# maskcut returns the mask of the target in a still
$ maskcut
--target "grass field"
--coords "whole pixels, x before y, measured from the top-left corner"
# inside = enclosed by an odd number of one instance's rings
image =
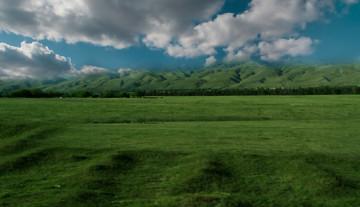
[[[187,206],[360,206],[360,96],[251,96],[247,97],[170,97],[151,99],[0,99],[0,206]]]

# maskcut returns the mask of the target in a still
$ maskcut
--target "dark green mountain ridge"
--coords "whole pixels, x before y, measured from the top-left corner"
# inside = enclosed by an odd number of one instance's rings
[[[89,75],[72,79],[56,78],[48,80],[0,80],[0,91],[5,92],[16,90],[20,88],[39,88],[43,90],[70,91],[87,90],[91,91],[134,90],[155,90],[190,89],[228,89],[257,88],[261,87],[266,88],[283,88],[331,86],[360,86],[360,65],[356,64],[331,65],[313,66],[308,65],[286,66],[269,66],[245,64],[244,65],[228,66],[222,66],[206,69],[186,71],[173,70],[169,71],[156,71],[136,70],[119,72],[113,72]]]

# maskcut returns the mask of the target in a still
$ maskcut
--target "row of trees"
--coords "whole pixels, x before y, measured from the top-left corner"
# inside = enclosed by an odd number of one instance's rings
[[[45,98],[64,97],[85,98],[91,97],[94,98],[102,97],[105,98],[130,98],[130,93],[128,92],[108,91],[110,92],[99,93],[83,90],[71,92],[61,92],[48,90],[46,91],[42,91],[41,89],[35,88],[37,89],[21,89],[7,93],[2,95],[3,97],[16,98]]]
[[[296,88],[266,88],[244,89],[206,89],[184,90],[160,90],[144,91],[144,96],[224,96],[247,95],[319,95],[354,94],[360,94],[360,87],[354,86],[350,86],[348,87],[318,87],[300,88],[302,87]]]
[[[86,91],[84,90],[72,92],[44,91],[40,89],[21,89],[5,94],[0,95],[0,97],[7,97],[42,98],[65,97],[69,97],[84,98],[88,97],[97,98],[127,98],[134,97],[157,96],[224,96],[247,95],[315,95],[348,94],[360,94],[360,87],[354,86],[347,87],[320,87],[298,88],[273,88],[275,89],[267,88],[245,89],[202,89],[180,90],[159,90],[139,91],[141,90],[125,92],[127,91],[118,91],[96,92]]]
[[[5,94],[2,95],[5,97],[15,97],[32,98],[48,98],[59,97],[63,96],[64,93],[55,91],[43,91],[40,89],[36,88],[34,89],[29,89],[31,90],[25,89],[21,89]]]

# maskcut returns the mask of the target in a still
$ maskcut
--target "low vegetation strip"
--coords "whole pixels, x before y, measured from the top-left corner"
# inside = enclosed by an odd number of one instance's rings
[[[0,206],[188,206],[360,206],[360,138],[358,132],[360,112],[360,97],[356,95],[316,96],[262,96],[196,97],[168,97],[154,99],[0,99]]]
[[[350,95],[348,94],[356,95],[360,94],[360,87],[355,86],[331,87],[328,86],[324,87],[313,87],[303,88],[299,87],[295,88],[272,88],[228,89],[203,89],[173,90],[143,90],[121,91],[107,91],[103,92],[82,90],[70,92],[52,91],[53,90],[43,91],[39,88],[29,89],[20,89],[6,93],[0,94],[0,97],[17,98],[48,98],[61,97],[86,98],[90,97],[95,98],[130,98],[130,97],[160,98],[164,96],[230,96],[269,95],[342,95]]]

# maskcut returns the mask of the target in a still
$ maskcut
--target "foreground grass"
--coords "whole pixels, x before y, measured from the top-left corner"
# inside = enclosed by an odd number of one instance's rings
[[[168,97],[161,99],[0,99],[0,206],[360,206],[360,138],[358,127],[360,119],[360,96],[271,96],[267,97]]]

